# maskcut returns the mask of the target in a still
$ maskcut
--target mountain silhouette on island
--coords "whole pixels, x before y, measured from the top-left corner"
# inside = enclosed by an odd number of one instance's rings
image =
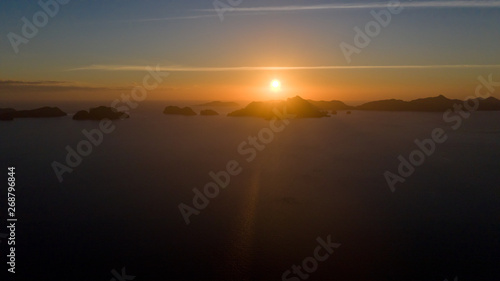
[[[351,110],[356,108],[352,106],[350,106],[341,101],[336,100],[328,101],[320,101],[308,100],[311,104],[322,110],[330,110],[334,111]]]
[[[306,100],[298,96],[286,100],[260,101],[256,101],[249,103],[246,107],[229,113],[227,116],[234,117],[241,117],[245,116],[271,119],[277,117],[276,109],[279,113],[293,115],[298,118],[314,118],[329,117],[329,111],[335,115],[339,111],[345,111],[347,115],[351,114],[352,110],[365,111],[382,111],[403,112],[407,111],[418,112],[444,112],[448,110],[453,110],[457,107],[463,107],[467,102],[471,108],[477,102],[458,100],[460,99],[449,99],[442,95],[435,97],[422,98],[409,101],[394,99],[383,100],[368,102],[358,106],[351,106],[337,100],[327,101],[322,101]],[[18,118],[39,118],[60,117],[68,115],[63,111],[56,107],[46,107],[48,106],[30,110],[16,110],[12,108],[0,108],[0,121],[9,121]],[[101,107],[92,108],[88,111],[82,110],[77,112],[73,117],[74,120],[93,120],[112,119],[110,120],[129,118],[128,114],[110,107],[100,106]],[[478,111],[500,111],[500,100],[492,97],[485,98],[477,98]],[[163,112],[166,115],[196,116],[198,114],[190,107],[167,106]],[[228,102],[213,101],[202,105],[219,106],[234,106],[236,103]],[[216,111],[209,109],[200,111],[200,115],[206,116],[219,115]]]
[[[124,119],[129,118],[129,115],[123,112],[119,112],[114,108],[103,106],[98,106],[100,107],[92,108],[88,111],[84,110],[79,111],[73,116],[73,120],[96,120],[111,119],[109,120]]]
[[[194,116],[198,114],[189,107],[187,107],[181,108],[177,106],[168,106],[164,109],[163,113],[166,115],[175,115]]]
[[[286,108],[286,112],[299,118],[319,118],[328,116],[327,112],[321,110],[317,107],[311,103],[298,96],[288,99],[285,101],[277,101],[257,102],[253,102],[249,104],[244,108],[239,110],[233,111],[227,115],[233,117],[250,116],[259,117],[263,118],[270,119],[276,116],[274,109],[282,110]]]
[[[16,110],[12,108],[0,108],[0,120],[5,121],[10,121],[14,119],[9,113],[15,112]]]
[[[463,105],[464,101],[456,99],[449,99],[442,95],[435,97],[423,98],[410,101],[406,101],[393,99],[369,102],[358,106],[351,106],[337,100],[327,101],[323,101],[305,100],[299,96],[282,101],[275,101],[253,102],[249,104],[244,108],[229,113],[228,116],[248,116],[259,117],[268,119],[273,118],[274,114],[273,110],[276,108],[281,109],[286,107],[287,112],[300,118],[315,118],[328,116],[327,111],[331,110],[334,115],[338,111],[346,111],[350,114],[350,110],[371,111],[391,111],[438,112],[443,112],[454,108],[455,104]],[[500,100],[492,97],[485,99],[478,99],[479,106],[477,110],[482,111],[500,111]]]
[[[455,104],[463,104],[464,101],[456,99],[449,99],[442,95],[435,97],[423,98],[410,101],[397,100],[395,99],[375,101],[366,103],[356,107],[357,110],[380,111],[417,111],[424,112],[443,112],[453,108]],[[486,99],[478,99],[479,103],[479,107],[478,110],[487,111],[500,111],[500,100],[490,97]]]
[[[201,110],[200,112],[200,115],[205,116],[215,116],[219,115],[219,113],[213,110],[209,109],[205,110]]]
[[[10,108],[6,108],[0,109],[0,120],[12,120],[16,118],[41,118],[60,117],[68,115],[60,109],[56,107],[43,107],[39,108],[30,110],[20,110],[18,111],[14,109]]]
[[[492,97],[488,97],[490,98],[483,99],[480,101],[480,105],[478,110],[485,111],[496,111],[500,110],[500,100],[497,99]]]

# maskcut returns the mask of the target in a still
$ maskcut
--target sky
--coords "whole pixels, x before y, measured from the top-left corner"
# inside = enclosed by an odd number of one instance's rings
[[[59,0],[58,7],[43,23],[43,7],[37,1],[1,0],[0,5],[0,100],[78,100],[93,99],[112,100],[139,84],[147,73],[146,67],[158,67],[171,74],[155,89],[150,91],[148,98],[154,100],[257,100],[280,99],[297,95],[318,100],[364,101],[393,98],[406,100],[439,95],[462,99],[473,94],[478,75],[500,77],[500,1],[396,1],[391,7],[387,1],[251,0],[189,1],[117,0],[91,1]],[[355,43],[356,27],[366,34],[365,27],[371,23],[373,37],[368,35],[369,43],[364,46]],[[37,19],[40,26],[35,34],[23,35],[23,17],[32,24]],[[374,14],[390,14],[391,20],[374,27]],[[269,84],[276,79],[282,83],[280,91],[271,91]],[[57,3],[52,0],[41,0],[40,3]]]

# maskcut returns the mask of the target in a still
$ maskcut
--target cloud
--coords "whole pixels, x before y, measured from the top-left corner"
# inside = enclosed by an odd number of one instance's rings
[[[219,15],[217,13],[215,9],[208,9],[204,10],[193,10],[199,12],[205,12],[209,14],[205,14],[186,16],[167,17],[159,18],[145,18],[139,19],[121,20],[117,22],[139,22],[137,23],[146,22],[168,21],[181,20],[198,19],[211,18],[215,18],[219,19]],[[238,12],[238,15],[250,15],[267,14],[266,12],[252,11],[250,12]]]
[[[77,91],[100,90],[122,90],[125,88],[117,88],[115,89],[103,87],[94,87],[79,85],[75,83],[64,81],[31,81],[9,80],[0,80],[0,92],[29,92],[44,92],[67,91]]]
[[[236,7],[230,11],[233,12],[292,12],[303,11],[326,10],[351,9],[368,9],[387,8],[390,2],[359,3],[342,3],[318,5],[311,5],[307,6],[303,5],[287,6],[272,6],[250,7]],[[424,1],[400,2],[400,6],[406,8],[500,8],[500,1],[473,1],[454,0],[450,1]],[[199,11],[207,12],[215,10],[213,9],[200,9]]]
[[[178,66],[166,66],[157,68],[161,71],[172,72],[224,72],[247,71],[274,71],[279,70],[283,71],[306,70],[345,70],[368,69],[436,69],[459,68],[500,68],[500,65],[480,65],[458,64],[456,65],[393,65],[363,66],[295,66],[291,67],[287,66],[252,66],[230,67],[200,67]],[[147,71],[148,66],[128,65],[92,65],[88,66],[71,69],[68,71]]]
[[[379,2],[365,3],[361,2],[355,3],[337,3],[318,5],[300,5],[278,6],[243,7],[233,7],[227,12],[231,12],[231,15],[254,15],[274,13],[299,12],[339,10],[348,9],[380,9],[387,8],[391,1]],[[496,0],[467,1],[463,0],[426,1],[413,1],[400,1],[400,6],[404,8],[485,8],[500,8],[500,1]],[[163,21],[184,20],[210,18],[219,18],[215,8],[209,9],[197,9],[190,11],[204,14],[171,17],[155,18],[132,19],[118,21],[121,22],[146,22]]]
[[[217,17],[218,19],[218,15],[216,13],[212,14],[206,14],[202,15],[186,16],[173,17],[153,18],[134,19],[126,20],[121,20],[117,22],[146,22],[165,21],[179,20],[194,19],[209,18],[213,18]]]
[[[29,81],[9,80],[0,80],[0,86],[5,85],[27,86],[30,85],[52,85],[65,84],[69,82],[64,81]]]

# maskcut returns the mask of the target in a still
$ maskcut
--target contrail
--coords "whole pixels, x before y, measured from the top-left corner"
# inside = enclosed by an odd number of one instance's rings
[[[349,9],[372,9],[387,8],[390,2],[359,3],[342,3],[318,5],[308,5],[271,6],[249,7],[235,7],[231,9],[232,15],[251,15],[271,13],[292,12],[323,11]],[[399,2],[399,6],[405,8],[419,8],[423,9],[428,8],[500,8],[500,1],[477,1],[451,0],[449,1],[423,1]],[[219,17],[218,16],[213,8],[211,9],[196,9],[190,11],[199,12],[203,12],[203,14],[195,15],[179,16],[159,18],[150,18],[123,20],[123,22],[144,22],[161,21],[184,20],[192,19],[213,18]]]
[[[314,5],[304,6],[300,5],[288,6],[272,6],[250,7],[236,7],[230,11],[235,12],[287,12],[300,11],[323,10],[350,9],[366,9],[387,8],[390,2],[375,2],[373,3],[340,3],[334,4]],[[457,0],[455,1],[423,1],[399,2],[399,7],[410,8],[500,8],[500,1],[467,1]],[[213,11],[213,9],[200,9],[196,11],[205,11],[203,12]]]

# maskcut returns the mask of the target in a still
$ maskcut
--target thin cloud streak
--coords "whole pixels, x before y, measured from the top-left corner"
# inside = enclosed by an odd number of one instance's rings
[[[78,84],[73,82],[65,81],[32,81],[10,80],[0,80],[0,93],[19,92],[24,92],[28,91],[35,92],[67,91],[77,91],[100,90],[126,90],[129,88],[123,87],[112,88],[108,87],[96,87]]]
[[[205,14],[189,16],[166,17],[162,18],[151,18],[135,19],[125,20],[115,21],[118,22],[139,22],[137,23],[146,22],[168,21],[179,20],[199,19],[210,18],[219,18],[219,15],[214,11],[216,10],[206,10],[206,12],[210,12],[209,14]],[[238,12],[237,15],[240,16],[251,15],[268,14],[265,12],[254,11],[252,12]],[[204,11],[202,10],[196,10],[199,11]]]
[[[0,86],[5,85],[42,85],[40,86],[49,85],[55,85],[66,84],[70,82],[62,81],[50,81],[52,80],[44,81],[30,81],[10,80],[0,80]]]
[[[252,7],[237,7],[232,9],[231,12],[284,12],[305,11],[324,10],[347,9],[366,9],[387,8],[390,2],[375,2],[373,3],[353,3],[331,4],[320,5],[302,6],[298,5],[292,6],[274,6]],[[406,8],[500,8],[500,1],[470,1],[457,0],[453,1],[426,1],[400,2],[400,6]],[[213,11],[213,9],[200,9],[199,11],[205,11],[203,12]]]
[[[205,15],[185,16],[174,17],[154,18],[135,19],[127,20],[122,20],[116,22],[146,22],[165,21],[180,20],[193,19],[212,18],[218,18],[218,14],[209,14]]]
[[[376,9],[387,8],[390,2],[375,2],[373,3],[345,3],[318,5],[302,6],[303,5],[287,6],[273,6],[251,7],[237,7],[231,8],[230,12],[234,15],[256,15],[260,14],[290,12],[313,11],[338,10],[345,9]],[[478,1],[453,0],[449,1],[438,1],[400,2],[400,7],[407,8],[500,8],[500,1],[493,0],[491,1]],[[197,9],[191,11],[210,13],[206,14],[187,16],[157,18],[151,18],[124,20],[118,22],[150,22],[161,21],[184,20],[192,19],[215,18],[219,17],[215,10],[216,9]]]
[[[240,67],[197,67],[175,66],[158,67],[159,71],[176,72],[230,72],[253,71],[275,71],[279,70],[283,71],[306,70],[345,70],[380,69],[434,69],[467,68],[500,68],[500,65],[468,65],[462,64],[460,65],[393,65],[371,66],[307,66],[285,67],[246,66]],[[147,66],[119,65],[93,65],[71,69],[67,71],[143,71],[147,71]]]

